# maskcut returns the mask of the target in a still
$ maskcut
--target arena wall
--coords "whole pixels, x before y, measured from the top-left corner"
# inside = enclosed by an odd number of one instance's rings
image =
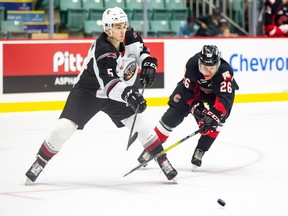
[[[144,96],[146,97],[149,106],[165,106],[170,95],[178,81],[183,78],[186,61],[197,52],[199,52],[202,46],[206,44],[214,44],[218,46],[224,59],[230,63],[235,73],[235,78],[240,87],[235,99],[235,103],[282,101],[288,101],[288,41],[284,38],[224,38],[160,39],[144,39],[145,43],[151,50],[151,55],[156,56],[159,61],[159,66],[157,72],[157,81],[153,88],[145,90]],[[82,64],[93,39],[84,39],[82,40],[30,40],[0,41],[0,55],[2,60],[0,63],[0,112],[36,111],[43,110],[58,110],[63,108],[67,96],[75,78],[81,69]]]

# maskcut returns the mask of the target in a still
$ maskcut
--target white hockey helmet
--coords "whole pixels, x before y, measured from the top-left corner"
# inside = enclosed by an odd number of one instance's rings
[[[113,7],[115,8],[109,8],[104,11],[102,17],[102,26],[105,32],[105,28],[108,27],[109,27],[110,30],[112,30],[112,24],[121,23],[127,23],[128,25],[128,18],[126,13],[122,9],[118,7]]]

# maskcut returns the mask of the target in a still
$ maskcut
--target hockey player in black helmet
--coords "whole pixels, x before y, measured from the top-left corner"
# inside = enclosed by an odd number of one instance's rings
[[[184,77],[177,85],[170,97],[168,103],[169,107],[163,115],[154,130],[155,130],[163,143],[166,141],[172,131],[191,113],[194,117],[201,130],[201,136],[192,156],[191,162],[194,168],[201,166],[203,156],[209,149],[214,142],[219,133],[221,128],[230,114],[234,101],[235,91],[239,88],[233,76],[233,71],[229,64],[224,59],[220,57],[220,53],[216,45],[204,45],[201,50],[189,59],[186,64]],[[148,152],[142,152],[138,159],[139,162],[143,162],[147,156]]]

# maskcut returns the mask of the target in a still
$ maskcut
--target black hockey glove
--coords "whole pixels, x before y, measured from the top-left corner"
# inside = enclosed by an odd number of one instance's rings
[[[203,122],[199,124],[199,126],[201,129],[200,133],[203,135],[206,135],[209,131],[216,132],[217,127],[219,124],[221,119],[219,118],[220,114],[215,114],[215,111],[207,110],[207,109],[203,111],[203,116],[201,122]]]
[[[139,93],[138,88],[134,86],[129,86],[125,88],[121,96],[122,100],[123,99],[135,112],[138,106],[138,113],[142,113],[146,108],[146,101],[141,93]]]
[[[199,124],[199,121],[202,121],[203,116],[204,118],[204,113],[202,113],[206,110],[207,110],[204,105],[202,101],[196,101],[192,104],[191,108],[191,112],[192,114],[195,118],[198,124]]]
[[[142,64],[142,68],[140,74],[140,80],[139,80],[142,86],[144,86],[145,83],[147,88],[148,87],[152,85],[155,79],[156,71],[158,65],[157,64],[157,59],[152,57],[147,57],[143,60]]]

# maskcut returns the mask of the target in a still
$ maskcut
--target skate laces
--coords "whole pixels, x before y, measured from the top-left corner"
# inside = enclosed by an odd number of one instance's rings
[[[171,165],[167,158],[165,157],[161,157],[163,158],[158,158],[158,161],[160,165],[162,170],[163,170],[164,173],[168,174],[175,169],[171,166]]]
[[[164,172],[167,174],[168,174],[172,171],[174,170],[169,161],[167,160],[168,159],[164,160],[161,164],[163,171]]]
[[[42,166],[41,165],[37,160],[32,166],[30,172],[31,172],[36,175],[37,175],[42,171],[44,167]]]

